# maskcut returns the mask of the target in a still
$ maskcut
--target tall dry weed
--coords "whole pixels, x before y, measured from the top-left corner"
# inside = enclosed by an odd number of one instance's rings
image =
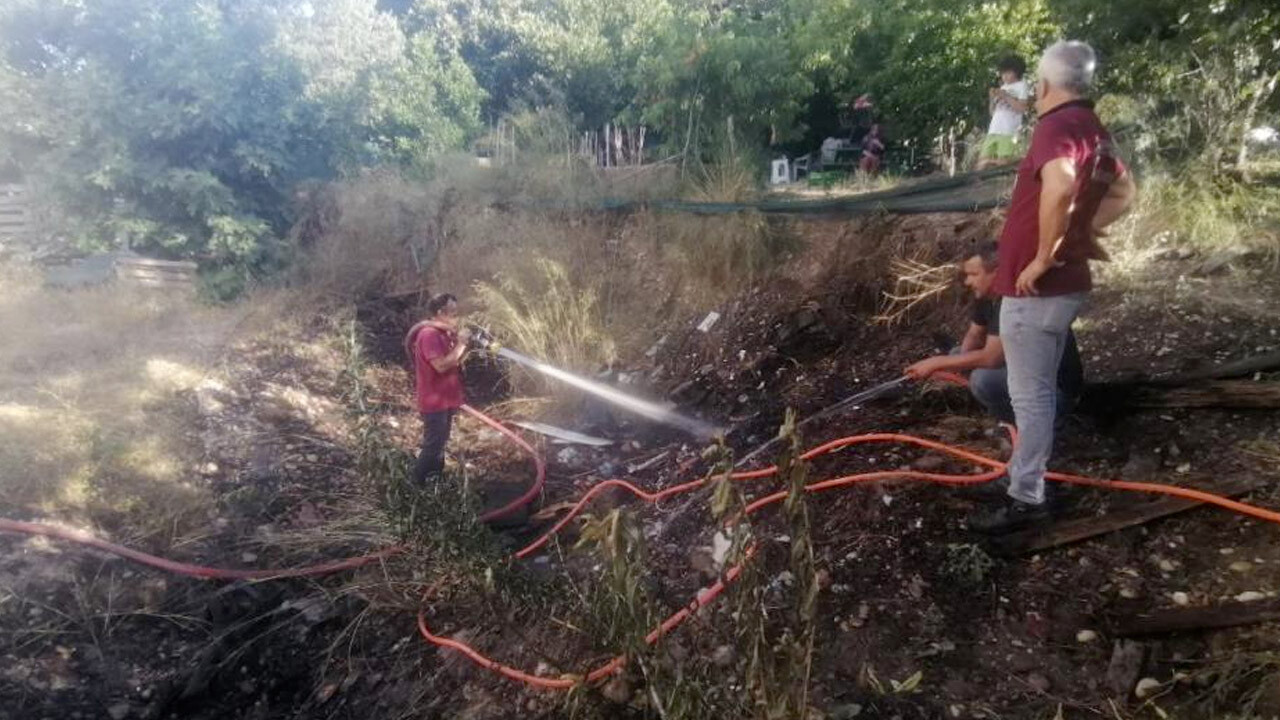
[[[306,219],[295,231],[299,243],[309,246],[299,269],[305,288],[327,296],[360,297],[373,293],[412,289],[420,285],[427,268],[431,267],[448,231],[442,222],[451,197],[422,182],[412,180],[394,171],[374,171],[317,191]]]
[[[530,264],[534,271],[521,276],[502,274],[493,282],[478,282],[474,288],[476,299],[482,309],[480,316],[498,336],[501,342],[523,353],[561,368],[584,373],[591,373],[612,364],[616,357],[615,344],[605,329],[598,301],[600,289],[591,283],[574,283],[563,265],[547,258],[538,257]],[[517,383],[518,390],[557,394],[562,388],[540,376],[526,373]]]
[[[681,293],[702,303],[715,303],[754,283],[778,263],[782,255],[796,243],[782,224],[770,222],[763,214],[753,210],[731,208],[734,204],[747,203],[759,197],[758,173],[749,163],[731,154],[723,162],[699,168],[686,196],[696,202],[727,204],[725,212],[713,215],[669,214],[659,217],[657,241],[665,248],[667,264],[683,279]]]

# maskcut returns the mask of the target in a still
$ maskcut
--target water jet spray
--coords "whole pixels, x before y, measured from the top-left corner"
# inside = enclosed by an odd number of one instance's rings
[[[660,404],[634,396],[602,383],[588,379],[507,348],[498,343],[490,332],[478,326],[471,326],[471,346],[519,364],[525,367],[594,395],[619,407],[656,422],[677,428],[703,440],[723,435],[724,430],[707,422],[686,416]]]

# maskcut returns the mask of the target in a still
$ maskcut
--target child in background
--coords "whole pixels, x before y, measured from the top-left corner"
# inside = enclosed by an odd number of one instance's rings
[[[1029,108],[1031,92],[1023,77],[1025,73],[1025,62],[1018,56],[1010,56],[1003,59],[998,66],[1001,85],[989,89],[989,101],[991,116],[988,132],[980,149],[977,168],[981,169],[1018,160],[1022,154],[1020,138],[1024,116]]]

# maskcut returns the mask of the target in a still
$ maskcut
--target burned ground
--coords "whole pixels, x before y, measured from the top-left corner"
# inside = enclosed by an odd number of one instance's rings
[[[411,551],[358,571],[320,579],[221,584],[169,576],[67,545],[11,536],[0,538],[4,636],[0,718],[252,717],[656,717],[651,690],[696,696],[705,713],[751,714],[738,678],[746,662],[730,599],[712,605],[666,639],[648,662],[655,673],[565,695],[524,688],[420,639],[414,615],[423,606],[433,631],[465,641],[509,665],[552,677],[596,666],[614,654],[591,594],[603,562],[587,548],[574,550],[574,525],[545,553],[515,564],[502,559],[548,526],[560,505],[614,474],[655,490],[706,472],[701,444],[615,414],[612,422],[575,427],[611,436],[608,450],[542,444],[550,468],[546,489],[529,525],[439,545],[411,544]],[[819,586],[810,703],[828,717],[987,718],[1218,716],[1249,707],[1260,717],[1280,712],[1275,623],[1145,637],[1136,646],[1119,642],[1124,623],[1139,612],[1219,603],[1252,591],[1267,600],[1280,578],[1280,558],[1271,525],[1203,507],[1037,554],[1004,556],[962,527],[975,502],[952,488],[890,482],[813,495],[808,502]],[[362,471],[361,428],[375,427],[403,451],[414,447],[418,431],[399,343],[415,307],[404,300],[369,303],[344,321],[328,319],[225,349],[223,380],[166,398],[200,440],[192,481],[218,500],[198,530],[175,538],[145,537],[141,548],[208,565],[274,567],[314,563],[401,541],[387,512],[387,484]],[[931,350],[937,330],[960,332],[962,297],[948,294],[890,327],[872,322],[880,297],[853,269],[921,243],[935,259],[951,256],[989,228],[961,215],[859,224],[847,231],[876,237],[884,256],[865,245],[850,259],[839,222],[810,224],[805,246],[781,270],[719,305],[666,318],[613,369],[619,383],[730,427],[729,443],[741,454],[773,435],[788,406],[807,414],[896,373]],[[1174,373],[1276,350],[1280,320],[1264,257],[1206,269],[1206,258],[1172,255],[1129,277],[1105,276],[1079,329],[1091,381]],[[1256,479],[1245,501],[1280,507],[1274,476],[1280,427],[1274,411],[1174,408],[1077,415],[1065,427],[1053,466],[1080,474],[1208,487],[1224,479]],[[644,611],[658,618],[687,604],[716,574],[708,490],[650,506],[610,493],[590,509],[596,519],[619,507],[645,538]],[[914,387],[804,428],[805,445],[869,431],[908,432],[1003,458],[1009,450],[1003,434],[958,388]],[[474,496],[493,504],[530,480],[529,459],[489,430],[464,419],[456,446]],[[852,447],[812,462],[812,480],[877,469],[973,472],[969,465],[893,444]],[[792,529],[778,509],[764,509],[754,521],[761,588],[775,628],[784,626]],[[1127,493],[1084,489],[1071,492],[1071,517],[1097,517],[1140,500]],[[498,372],[468,378],[476,402],[501,403],[506,392]],[[777,490],[774,480],[740,482],[747,499]],[[1150,677],[1161,684],[1141,701],[1132,695],[1136,681]],[[722,316],[708,333],[694,329],[713,308]],[[353,407],[354,378],[364,393]]]

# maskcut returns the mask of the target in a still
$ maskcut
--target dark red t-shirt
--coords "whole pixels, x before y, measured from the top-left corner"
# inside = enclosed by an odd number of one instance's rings
[[[994,291],[1002,296],[1016,296],[1015,280],[1036,256],[1039,240],[1039,213],[1042,182],[1039,171],[1048,163],[1059,158],[1069,158],[1077,170],[1077,196],[1089,178],[1089,171],[1100,146],[1110,144],[1110,136],[1094,111],[1092,101],[1078,100],[1062,104],[1040,116],[1032,135],[1028,152],[1019,165],[1011,202],[999,244],[999,263]],[[1075,258],[1049,270],[1038,281],[1035,286],[1042,297],[1087,291],[1093,286],[1087,260]]]
[[[460,372],[458,367],[442,374],[435,369],[429,360],[446,356],[453,348],[456,342],[456,334],[427,324],[419,330],[413,341],[416,376],[416,390],[419,412],[423,414],[458,408],[465,403]]]

